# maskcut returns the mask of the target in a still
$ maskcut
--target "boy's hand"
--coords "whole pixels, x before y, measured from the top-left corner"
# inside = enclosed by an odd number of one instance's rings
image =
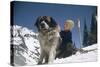
[[[57,32],[60,32],[61,30],[60,26],[58,24],[55,29]]]

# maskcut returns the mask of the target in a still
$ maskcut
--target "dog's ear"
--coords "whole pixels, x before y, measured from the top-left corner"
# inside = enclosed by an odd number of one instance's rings
[[[51,19],[52,27],[56,27],[57,25],[56,21],[51,17]]]
[[[33,25],[37,27],[38,31],[40,31],[39,24],[40,20],[39,22],[40,17],[39,16],[36,20],[35,24]]]

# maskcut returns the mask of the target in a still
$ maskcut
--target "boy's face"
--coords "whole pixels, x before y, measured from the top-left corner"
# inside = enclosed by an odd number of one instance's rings
[[[70,25],[66,22],[65,21],[64,28],[65,31],[70,30]]]

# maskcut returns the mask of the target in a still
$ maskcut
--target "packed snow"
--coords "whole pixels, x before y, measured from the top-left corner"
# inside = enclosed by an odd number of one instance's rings
[[[83,53],[77,52],[76,54],[66,58],[61,59],[57,59],[53,62],[56,63],[71,63],[76,62],[74,63],[79,62],[92,62],[97,61],[97,44],[94,44],[94,45],[83,48],[85,50],[92,50],[94,51],[90,51],[86,53],[81,54]]]
[[[11,28],[13,29],[13,33],[12,36],[13,36],[11,40],[11,44],[14,45],[14,65],[20,66],[21,65],[32,65],[37,64],[40,54],[40,47],[38,39],[38,33],[34,33],[33,31],[28,29],[28,28],[16,25],[15,25]],[[97,44],[96,44],[83,48],[85,50],[90,50],[90,51],[86,53],[82,53],[78,52],[76,54],[66,58],[58,59],[58,57],[55,61],[54,59],[54,63],[58,64],[59,63],[71,63],[76,62],[74,63],[79,62],[90,62],[97,61]]]

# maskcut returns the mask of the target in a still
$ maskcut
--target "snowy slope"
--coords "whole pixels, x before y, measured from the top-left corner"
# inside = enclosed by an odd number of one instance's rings
[[[94,51],[90,51],[86,53],[80,54],[82,53],[78,52],[76,54],[66,58],[61,59],[57,59],[53,62],[56,63],[71,63],[76,62],[74,63],[79,62],[92,62],[97,61],[97,44],[94,44],[94,45],[83,48],[85,50],[92,50]]]
[[[12,28],[13,30],[13,32],[12,36],[13,36],[11,40],[11,44],[14,45],[14,65],[32,65],[37,64],[37,62],[39,58],[40,52],[40,48],[38,38],[38,34],[33,32],[33,31],[28,29],[28,28],[16,25],[15,24]],[[79,62],[86,62],[93,61],[97,61],[97,46],[95,43],[94,45],[83,48],[85,50],[93,50],[86,53],[82,53],[78,52],[76,54],[66,58],[60,59],[56,58],[58,59],[54,60],[54,63],[71,63],[76,62],[74,63]]]
[[[14,65],[30,65],[37,64],[37,62],[40,54],[39,50],[40,51],[38,38],[38,34],[33,32],[33,31],[28,29],[28,28],[16,25],[15,25],[11,28],[13,29],[12,36],[13,36],[11,40],[11,44],[15,46],[13,47],[14,49]]]

